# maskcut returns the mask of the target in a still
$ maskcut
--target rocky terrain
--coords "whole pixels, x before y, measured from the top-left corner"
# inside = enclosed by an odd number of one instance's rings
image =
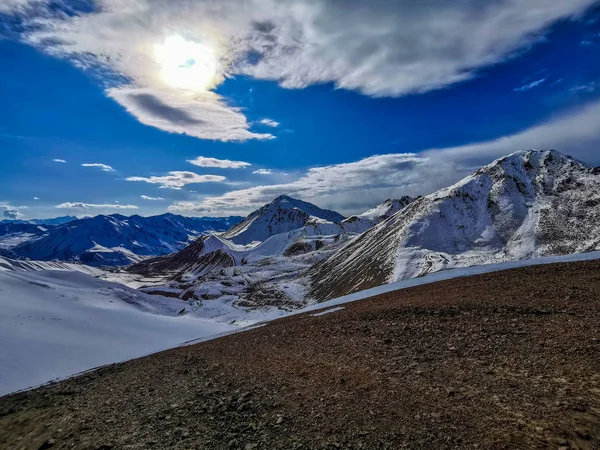
[[[282,319],[252,330],[110,366],[49,386],[0,398],[0,449],[134,449],[141,448],[258,449],[401,449],[445,449],[468,448],[497,449],[549,448],[590,450],[600,448],[600,260],[523,268],[445,281],[383,294],[322,315],[305,314]]]

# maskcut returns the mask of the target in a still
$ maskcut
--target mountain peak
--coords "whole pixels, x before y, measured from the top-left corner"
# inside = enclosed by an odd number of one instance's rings
[[[285,195],[281,195],[275,198],[271,203],[272,204],[280,203],[284,201],[300,201],[289,196],[284,194]]]
[[[342,215],[334,211],[323,209],[311,203],[292,198],[287,195],[280,195],[272,201],[253,212],[243,221],[222,235],[237,244],[246,245],[254,242],[263,241],[274,235],[295,230],[303,227],[307,222],[313,218],[321,219],[326,221],[339,223],[344,219]]]

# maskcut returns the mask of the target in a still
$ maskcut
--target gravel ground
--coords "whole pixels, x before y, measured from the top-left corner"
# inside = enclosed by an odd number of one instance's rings
[[[246,449],[508,449],[547,448],[600,449],[600,260],[524,268],[441,282],[389,293],[350,304],[342,310],[316,317],[307,314],[277,320],[261,328],[111,366],[46,387],[0,398],[0,449]]]

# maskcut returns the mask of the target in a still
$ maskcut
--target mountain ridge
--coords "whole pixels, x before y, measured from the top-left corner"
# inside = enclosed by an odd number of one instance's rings
[[[590,251],[600,247],[600,225],[596,225],[600,217],[600,169],[589,167],[555,150],[529,150],[516,152],[496,160],[455,184],[418,199],[385,221],[364,233],[313,268],[311,275],[311,295],[319,299],[329,298],[382,284],[422,275],[447,268],[543,256]]]

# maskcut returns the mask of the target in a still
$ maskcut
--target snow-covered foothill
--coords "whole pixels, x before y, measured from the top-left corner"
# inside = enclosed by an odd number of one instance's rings
[[[64,271],[0,270],[0,395],[37,385],[106,364],[122,361],[176,346],[185,341],[236,330],[240,327],[218,321],[195,317],[188,304],[178,299],[147,295],[120,285],[101,280],[80,272]],[[178,315],[185,309],[189,314]]]

